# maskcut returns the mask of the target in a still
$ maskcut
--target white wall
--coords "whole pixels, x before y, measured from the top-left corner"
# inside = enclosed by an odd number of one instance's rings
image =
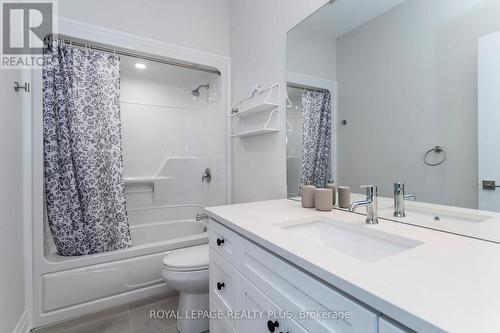
[[[336,39],[323,33],[304,28],[299,25],[290,31],[287,35],[287,70],[320,78],[336,81],[337,76],[336,59]]]
[[[232,181],[233,202],[243,202],[286,197],[286,155],[285,132],[286,113],[284,99],[286,88],[286,32],[328,1],[324,0],[301,1],[297,0],[276,0],[272,1],[260,0],[251,1],[243,0],[230,0],[231,34],[232,82],[232,98],[233,102],[243,98],[249,94],[251,85],[259,83],[264,87],[280,82],[280,92],[282,100],[280,108],[280,123],[281,131],[277,133],[251,137],[241,139],[237,138],[233,139],[232,158],[233,177]]]
[[[11,88],[14,81],[22,82],[19,70],[0,70],[0,194],[0,332],[8,333],[13,331],[25,310],[25,270],[23,219],[23,185],[23,118],[22,99],[24,92],[16,92]]]
[[[474,208],[477,204],[477,41],[480,36],[500,30],[500,2],[496,0],[473,0],[467,1],[445,0],[424,1],[411,0],[337,39],[337,63],[339,87],[339,119],[348,119],[348,125],[339,128],[339,179],[343,184],[356,185],[375,182],[380,188],[380,195],[392,196],[392,183],[396,181],[406,182],[408,192],[416,193],[418,200]],[[425,151],[437,145],[442,145],[448,151],[448,159],[444,165],[432,168],[425,166],[422,161]]]
[[[122,141],[128,209],[154,205],[159,206],[177,204],[201,204],[209,206],[226,204],[225,149],[224,115],[221,110],[221,99],[218,75],[151,63],[142,72],[133,67],[134,60],[122,58],[120,88],[122,127]],[[128,177],[136,177],[153,179],[158,176],[169,177],[166,181],[160,180],[152,193],[150,189],[144,192],[144,184],[135,184],[133,190],[127,182]],[[201,178],[205,168],[211,168],[213,177],[210,183],[202,183]],[[210,84],[210,89],[201,88],[199,97],[195,100],[190,92],[200,85],[206,83]],[[139,193],[137,185],[142,188]]]
[[[230,51],[229,42],[229,0],[149,0],[145,1],[129,0],[61,0],[59,4],[59,11],[61,16],[84,22],[138,35],[174,44],[225,56],[229,56]]]

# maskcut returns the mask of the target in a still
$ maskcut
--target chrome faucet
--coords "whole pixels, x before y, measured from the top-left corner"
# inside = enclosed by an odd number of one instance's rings
[[[413,194],[409,194],[405,195],[405,185],[398,182],[399,183],[394,183],[394,211],[393,216],[396,217],[406,217],[405,213],[404,202],[406,200],[413,199],[415,202],[416,198],[417,197]]]
[[[204,213],[198,213],[195,218],[197,222],[203,221],[204,220],[208,220],[209,218],[208,214]]]
[[[208,214],[204,213],[199,213],[197,214],[196,215],[195,220],[203,225],[203,232],[206,232],[208,229],[208,222],[209,218]]]
[[[368,224],[378,224],[378,198],[377,187],[373,185],[363,185],[358,188],[366,188],[366,199],[364,200],[355,201],[350,205],[349,210],[351,212],[355,212],[358,207],[366,206],[366,218],[365,222]]]
[[[211,168],[206,168],[202,176],[202,182],[205,182],[210,183],[212,178]]]

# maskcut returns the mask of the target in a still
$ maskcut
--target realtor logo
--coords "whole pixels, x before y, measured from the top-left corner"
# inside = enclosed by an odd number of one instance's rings
[[[51,0],[37,1],[38,0],[24,1],[1,0],[1,16],[2,20],[1,29],[2,45],[1,56],[1,68],[28,68],[41,67],[43,62],[42,55],[45,37],[54,33],[55,1]]]

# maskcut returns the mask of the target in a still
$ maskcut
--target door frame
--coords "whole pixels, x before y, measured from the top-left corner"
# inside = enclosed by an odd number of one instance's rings
[[[33,88],[26,105],[24,121],[24,135],[25,145],[24,149],[25,175],[25,227],[26,273],[27,307],[30,311],[29,317],[32,327],[37,327],[65,319],[59,312],[44,316],[42,310],[40,276],[36,276],[48,262],[44,255],[44,232],[43,228],[44,210],[44,192],[42,127],[41,98],[41,69],[36,69],[28,72],[26,77]],[[225,160],[222,166],[222,173],[225,178],[226,203],[231,204],[231,142],[227,136],[228,130],[230,102],[230,89],[231,65],[230,58],[206,52],[114,30],[65,18],[58,17],[59,33],[65,35],[95,42],[133,50],[154,55],[215,68],[220,71],[220,118],[223,123],[223,130],[221,134],[221,141],[224,147],[224,156]]]

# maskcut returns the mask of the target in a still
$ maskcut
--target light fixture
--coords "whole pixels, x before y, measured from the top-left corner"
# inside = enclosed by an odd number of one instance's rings
[[[142,63],[136,63],[135,66],[137,69],[141,69],[141,70],[146,68],[146,65]]]

